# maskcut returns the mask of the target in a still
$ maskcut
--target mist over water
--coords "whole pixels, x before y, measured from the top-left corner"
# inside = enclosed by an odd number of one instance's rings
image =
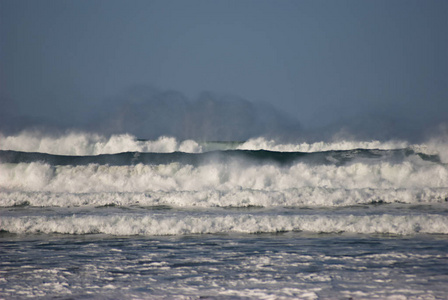
[[[292,113],[277,108],[275,104],[253,102],[234,95],[209,92],[203,92],[197,98],[191,99],[179,91],[165,90],[148,85],[136,85],[125,90],[118,95],[109,97],[96,105],[91,104],[91,109],[80,114],[65,118],[61,116],[34,116],[20,115],[13,102],[4,97],[1,99],[3,108],[0,112],[0,132],[7,135],[16,135],[22,131],[33,132],[37,137],[43,134],[60,136],[70,132],[88,132],[105,136],[117,134],[130,134],[140,139],[149,139],[154,140],[162,136],[169,136],[178,140],[217,141],[245,141],[251,138],[263,137],[280,141],[298,141],[305,142],[368,141],[375,140],[386,141],[395,140],[419,143],[447,135],[447,122],[440,118],[430,120],[412,119],[390,112],[386,114],[365,111],[355,116],[342,118],[337,121],[326,121],[324,115],[316,117],[322,119],[319,125],[302,124]]]
[[[242,141],[251,137],[264,135],[269,136],[288,136],[296,135],[300,130],[299,122],[287,114],[276,109],[273,105],[251,102],[236,96],[222,95],[210,92],[202,92],[197,99],[191,100],[178,91],[166,91],[146,86],[136,86],[127,90],[122,94],[112,99],[108,99],[101,107],[106,107],[107,102],[109,108],[99,113],[87,127],[102,134],[130,133],[140,138],[153,139],[163,136],[172,136],[182,140],[189,139],[214,141]]]
[[[300,122],[288,114],[277,109],[272,104],[251,102],[240,97],[209,92],[203,92],[195,99],[191,100],[180,92],[171,90],[163,90],[145,85],[139,85],[128,89],[119,95],[106,99],[99,105],[73,122],[57,122],[49,118],[36,119],[25,116],[18,116],[1,119],[0,128],[4,133],[16,133],[22,130],[37,130],[37,132],[63,133],[67,131],[84,131],[96,133],[103,135],[122,134],[131,134],[142,139],[156,139],[161,136],[170,136],[181,140],[192,139],[206,141],[243,141],[253,137],[261,136],[283,138],[300,137],[301,127]]]

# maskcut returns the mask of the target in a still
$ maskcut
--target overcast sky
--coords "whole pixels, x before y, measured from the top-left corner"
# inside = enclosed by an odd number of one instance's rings
[[[136,84],[148,84],[162,89],[179,91],[192,99],[204,91],[237,95],[252,102],[268,102],[296,118],[306,127],[324,125],[349,117],[370,113],[392,118],[412,120],[422,124],[448,121],[448,0],[366,1],[250,1],[246,0],[196,1],[38,0],[0,0],[0,110],[30,116],[69,120],[79,119],[96,105]]]

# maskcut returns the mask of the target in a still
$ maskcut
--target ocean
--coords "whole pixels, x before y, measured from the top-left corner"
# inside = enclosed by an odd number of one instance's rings
[[[128,134],[107,137],[96,134],[73,132],[55,136],[34,132],[25,132],[15,135],[0,135],[0,299],[46,298],[67,299],[397,299],[448,299],[448,147],[446,143],[431,141],[419,145],[401,141],[347,141],[308,143],[282,143],[264,138],[230,142],[179,141],[168,136],[154,140],[140,140]]]

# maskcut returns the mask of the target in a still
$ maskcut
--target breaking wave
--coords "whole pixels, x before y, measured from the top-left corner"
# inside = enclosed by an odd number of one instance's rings
[[[126,152],[169,153],[174,152],[197,153],[219,150],[261,150],[281,152],[317,152],[362,149],[371,150],[376,149],[381,150],[410,149],[419,152],[432,155],[438,154],[448,158],[448,151],[445,143],[434,140],[426,144],[416,145],[403,141],[345,141],[308,143],[304,142],[294,143],[280,143],[274,140],[261,137],[252,139],[242,142],[209,142],[188,140],[179,141],[172,137],[161,136],[156,140],[140,140],[129,134],[110,135],[109,137],[91,133],[71,132],[64,135],[47,135],[40,132],[30,131],[25,131],[17,135],[4,136],[0,132],[0,150],[9,150],[27,152],[36,152],[60,155],[75,155],[80,156],[91,155],[110,154]]]
[[[173,138],[162,137],[154,141],[141,141],[130,135],[114,135],[109,137],[80,133],[70,133],[65,136],[53,137],[23,133],[16,136],[1,137],[0,164],[0,207],[2,211],[0,230],[15,233],[39,233],[137,235],[172,235],[218,233],[250,233],[291,231],[405,234],[427,233],[432,234],[448,234],[448,167],[445,143],[410,145],[404,142],[352,142],[283,144],[261,138],[240,142],[216,142],[178,141]]]
[[[33,216],[22,218],[16,218],[2,217],[2,229],[12,233],[51,233],[74,234],[87,234],[98,233],[114,235],[176,235],[199,234],[234,233],[270,233],[290,231],[302,231],[322,233],[341,233],[339,232],[370,234],[380,233],[385,234],[396,234],[405,235],[418,233],[441,234],[448,234],[448,217],[439,215],[414,216],[396,215],[389,214],[362,216],[350,215],[335,215],[331,216],[319,215],[296,215],[228,214],[221,215],[203,214],[198,216],[182,213],[172,213],[168,215],[164,214],[147,216],[143,214],[112,215],[102,216],[77,215],[44,217],[40,216]]]
[[[166,153],[178,151],[191,153],[202,152],[200,145],[196,142],[191,140],[180,142],[171,137],[160,137],[159,139],[152,141],[139,140],[135,137],[129,134],[113,135],[109,137],[91,133],[82,133],[72,132],[65,135],[55,136],[45,135],[39,132],[32,132],[26,131],[17,135],[9,136],[4,136],[0,134],[0,150],[11,150],[27,152],[36,152],[60,155],[90,155],[109,154],[125,152],[151,152]]]

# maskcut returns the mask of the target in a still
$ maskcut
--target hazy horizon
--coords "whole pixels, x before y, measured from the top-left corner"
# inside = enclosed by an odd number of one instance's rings
[[[300,139],[328,139],[336,135],[364,139],[394,139],[423,140],[448,128],[448,3],[444,1],[210,1],[27,1],[0,0],[0,132],[12,133],[31,128],[54,128],[98,131],[107,134],[127,132],[142,138],[153,138],[159,135],[170,135],[178,138],[237,139],[266,135]],[[140,104],[133,101],[134,91],[140,87],[145,92],[139,94]],[[204,106],[204,95],[208,95],[208,111]]]

